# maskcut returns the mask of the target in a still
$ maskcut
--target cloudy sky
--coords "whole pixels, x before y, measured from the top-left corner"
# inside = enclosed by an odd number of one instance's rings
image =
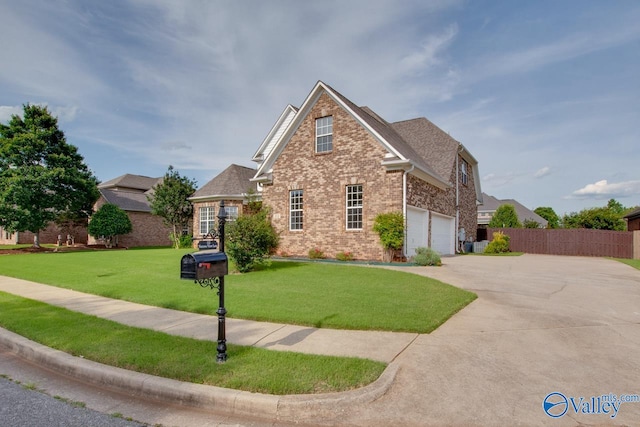
[[[254,167],[250,159],[287,103],[299,106],[319,79],[325,82],[359,105],[367,105],[390,122],[425,116],[462,143],[478,158],[483,191],[498,198],[514,198],[529,207],[551,206],[560,214],[605,204],[612,197],[626,206],[640,206],[640,3],[636,0],[600,1],[364,0],[322,1],[106,0],[0,0],[0,122],[5,123],[27,103],[46,104],[57,117],[69,143],[76,145],[99,180],[105,181],[125,173],[162,177],[169,164],[202,185],[232,163]]]

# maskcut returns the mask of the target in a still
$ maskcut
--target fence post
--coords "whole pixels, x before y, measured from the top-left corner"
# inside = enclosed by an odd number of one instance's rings
[[[634,231],[633,232],[633,259],[640,259],[640,230],[636,230]]]

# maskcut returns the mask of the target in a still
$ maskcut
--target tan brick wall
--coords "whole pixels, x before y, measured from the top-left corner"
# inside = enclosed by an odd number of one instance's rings
[[[118,245],[122,247],[157,246],[170,246],[172,243],[168,236],[172,232],[172,228],[164,225],[161,217],[152,214],[148,212],[142,212],[126,211],[132,224],[132,232],[128,234],[118,236]],[[92,245],[97,244],[104,244],[104,242],[99,240],[93,236],[88,236],[88,244]],[[94,211],[97,211],[100,207],[106,203],[106,200],[101,196],[94,206]]]
[[[299,127],[273,166],[273,184],[263,188],[263,203],[271,209],[272,222],[280,236],[279,252],[292,256],[307,256],[310,249],[318,248],[331,258],[340,251],[351,251],[357,259],[382,259],[383,252],[377,235],[372,229],[375,216],[380,212],[402,211],[402,172],[387,173],[381,164],[386,151],[374,138],[344,110],[323,94]],[[346,185],[363,184],[363,230],[346,230]],[[333,150],[328,153],[315,154],[315,118],[333,115]],[[289,190],[304,190],[304,229],[299,231],[289,231]]]
[[[57,244],[58,236],[61,235],[63,245],[66,241],[66,236],[55,223],[50,223],[47,228],[39,233],[40,243],[43,244]],[[0,244],[33,244],[34,240],[34,234],[28,231],[16,233],[13,233],[10,239],[5,239],[6,235],[4,230],[0,228]],[[87,231],[86,227],[76,227],[74,233],[75,243],[82,244],[86,244],[88,239]]]

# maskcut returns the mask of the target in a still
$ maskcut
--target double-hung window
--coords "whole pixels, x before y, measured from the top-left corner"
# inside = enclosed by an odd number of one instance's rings
[[[303,190],[293,190],[289,192],[290,197],[289,199],[290,217],[290,230],[303,230]]]
[[[226,220],[229,221],[235,221],[238,217],[238,207],[236,206],[225,206],[226,216]]]
[[[316,141],[315,145],[316,153],[328,152],[332,151],[332,143],[333,123],[332,116],[326,116],[328,117],[316,118]]]
[[[363,227],[363,187],[360,183],[359,185],[348,185],[346,188],[346,230],[361,230]]]
[[[210,231],[215,230],[215,207],[201,207],[199,210],[199,231],[201,235],[207,235]]]

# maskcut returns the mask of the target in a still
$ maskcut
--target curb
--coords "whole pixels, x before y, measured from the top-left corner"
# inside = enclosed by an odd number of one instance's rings
[[[78,357],[44,346],[0,327],[0,346],[7,348],[24,359],[80,380],[104,387],[166,402],[221,412],[230,415],[259,417],[278,421],[299,422],[305,419],[310,420],[341,414],[355,405],[369,403],[383,396],[394,382],[398,369],[398,364],[391,363],[377,380],[364,387],[351,391],[311,395],[270,395],[184,382],[131,371],[98,363]]]

